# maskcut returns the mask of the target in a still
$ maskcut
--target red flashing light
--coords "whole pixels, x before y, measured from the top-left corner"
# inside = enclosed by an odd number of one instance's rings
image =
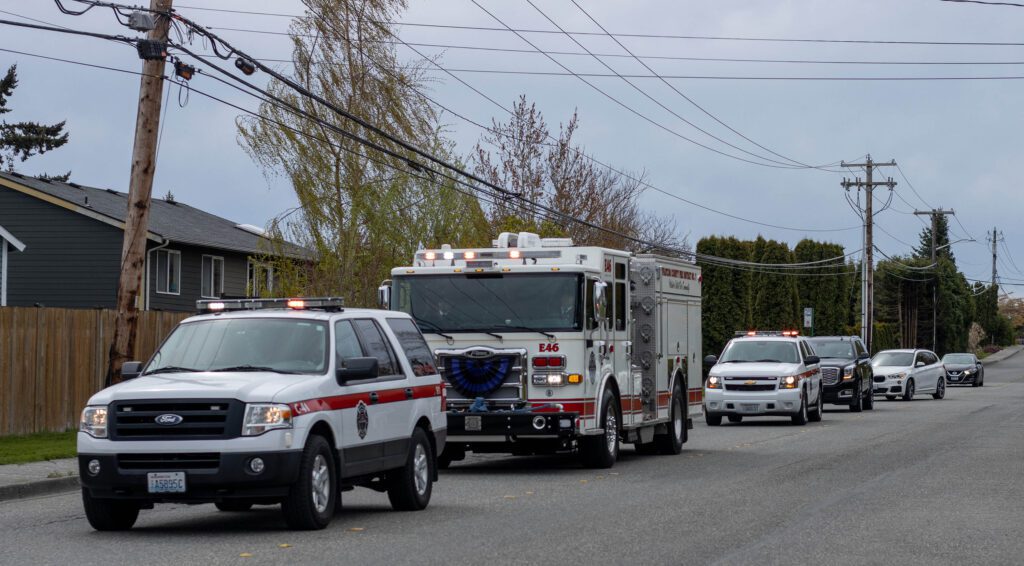
[[[291,299],[286,302],[288,308],[295,309],[305,309],[305,301],[298,299]]]
[[[467,251],[465,252],[464,253],[464,259],[469,260],[475,259],[477,254],[473,251]]]
[[[563,357],[557,356],[545,357],[543,356],[533,357],[532,362],[534,368],[559,368],[563,367],[565,362]]]

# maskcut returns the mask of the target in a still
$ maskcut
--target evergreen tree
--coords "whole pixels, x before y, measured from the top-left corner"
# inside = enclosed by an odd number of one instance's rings
[[[772,272],[765,270],[755,274],[752,310],[753,326],[758,329],[769,330],[798,329],[801,320],[799,305],[799,298],[796,281],[797,277],[791,274]],[[793,263],[793,254],[785,243],[772,240],[765,240],[759,237],[755,244],[755,261],[762,263],[775,264]]]
[[[727,341],[739,330],[747,330],[750,326],[750,305],[751,271],[721,266],[706,262],[698,262],[702,269],[703,286],[702,320],[703,342],[703,350],[705,354],[719,354]],[[697,245],[697,253],[738,260],[750,261],[750,249],[747,244],[733,237],[708,237],[700,240]]]
[[[955,258],[952,251],[952,246],[947,246],[950,244],[949,227],[948,219],[947,215],[937,215],[936,224],[937,228],[936,237],[937,258],[944,258],[949,260],[955,264]],[[915,257],[931,260],[932,235],[931,221],[927,226],[923,228],[921,232],[919,245],[915,248],[914,253]]]
[[[65,145],[68,141],[69,135],[64,129],[66,122],[62,121],[56,124],[48,125],[32,122],[24,122],[8,123],[4,120],[0,125],[0,168],[13,172],[15,162],[23,162],[35,155],[42,154]],[[12,65],[0,81],[0,115],[9,113],[12,109],[8,107],[8,102],[18,85],[16,65]],[[70,172],[63,175],[43,177],[64,182],[70,178]]]

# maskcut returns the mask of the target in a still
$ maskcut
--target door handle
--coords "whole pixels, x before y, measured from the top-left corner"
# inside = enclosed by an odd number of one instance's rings
[[[405,392],[406,399],[413,399],[414,397],[414,393],[412,388],[407,388],[404,390]]]
[[[370,404],[374,404],[378,403],[379,399],[378,393],[376,392],[371,392],[369,395]]]

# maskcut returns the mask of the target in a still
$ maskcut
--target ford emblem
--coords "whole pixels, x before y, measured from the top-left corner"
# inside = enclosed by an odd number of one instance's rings
[[[181,423],[184,419],[180,415],[174,414],[161,414],[154,419],[158,425],[171,426],[177,425]]]
[[[492,357],[495,353],[493,351],[482,349],[477,349],[473,350],[466,351],[466,356],[470,358],[477,359]]]

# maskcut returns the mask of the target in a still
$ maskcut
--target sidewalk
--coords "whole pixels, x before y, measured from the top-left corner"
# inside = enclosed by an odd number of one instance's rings
[[[0,501],[12,499],[44,495],[64,491],[70,491],[78,489],[79,485],[77,460],[73,458],[57,460],[0,466]]]
[[[1000,362],[1024,350],[1024,345],[1013,345],[1005,348],[981,360],[984,365]]]

